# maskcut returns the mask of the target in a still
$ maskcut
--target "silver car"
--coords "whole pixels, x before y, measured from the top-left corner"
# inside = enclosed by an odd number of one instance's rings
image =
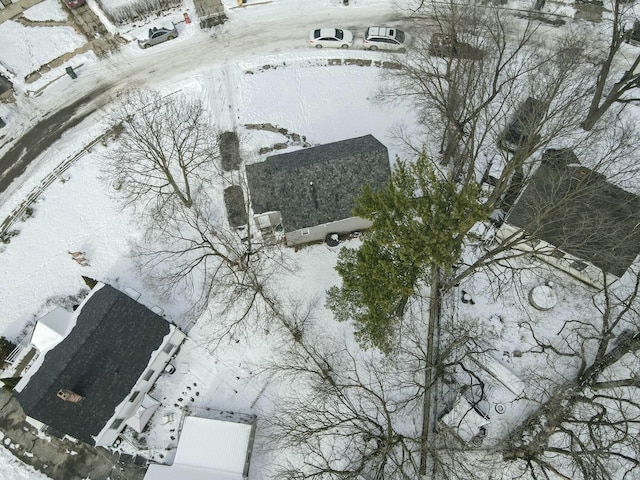
[[[159,28],[155,27],[149,29],[149,38],[145,40],[138,40],[138,45],[142,48],[148,48],[154,45],[170,40],[174,39],[178,37],[178,33],[174,23],[173,28],[169,29],[164,27]]]
[[[374,50],[404,50],[406,46],[406,41],[407,39],[405,33],[401,30],[391,27],[372,26],[366,29],[364,37],[363,45],[365,49]]]

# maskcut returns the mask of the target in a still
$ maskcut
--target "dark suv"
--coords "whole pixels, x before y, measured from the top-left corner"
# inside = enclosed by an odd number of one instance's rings
[[[433,33],[430,40],[428,50],[431,55],[443,57],[453,57],[463,59],[477,60],[483,58],[485,52],[479,48],[475,47],[470,44],[459,41],[455,34],[437,33]]]
[[[640,21],[635,20],[633,24],[632,28],[628,29],[624,31],[624,41],[633,45],[640,46]]]
[[[545,113],[545,109],[542,102],[532,97],[529,97],[521,104],[505,130],[498,138],[498,146],[501,148],[510,152],[514,152],[526,144],[533,144],[539,141],[539,136],[536,131]]]

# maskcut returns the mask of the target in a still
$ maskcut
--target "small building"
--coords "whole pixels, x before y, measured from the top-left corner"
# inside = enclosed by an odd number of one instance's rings
[[[581,165],[570,149],[544,151],[541,162],[508,214],[497,235],[502,241],[517,242],[514,248],[534,254],[542,260],[597,288],[602,288],[624,275],[640,252],[640,197],[608,182],[605,176]]]
[[[441,425],[444,425],[460,438],[464,443],[468,443],[481,434],[482,429],[486,429],[490,422],[489,418],[472,405],[462,394],[458,396],[451,409],[440,419]]]
[[[29,368],[24,370],[14,392],[26,415],[28,423],[57,436],[65,436],[97,446],[111,445],[128,423],[140,431],[158,404],[146,395],[186,337],[182,332],[163,318],[124,293],[106,284],[98,283],[74,312],[57,309],[42,318],[35,327],[30,344],[38,352]]]
[[[263,230],[274,219],[280,220],[282,225],[269,225],[270,227],[284,229],[287,245],[296,245],[325,239],[329,233],[345,233],[365,229],[371,226],[371,221],[352,215],[356,200],[366,185],[376,190],[386,187],[391,177],[388,149],[372,135],[364,136],[268,157],[264,162],[247,165],[247,175],[252,209],[259,229]]]
[[[180,436],[174,461],[171,466],[154,464],[150,465],[143,480],[242,480],[248,478],[248,474],[255,430],[255,423],[248,424],[223,420],[189,416],[185,420]]]

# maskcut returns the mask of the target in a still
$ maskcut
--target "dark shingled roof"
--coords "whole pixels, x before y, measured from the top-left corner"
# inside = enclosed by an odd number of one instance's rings
[[[40,421],[53,428],[90,444],[95,444],[92,436],[96,436],[114,414],[116,406],[125,399],[147,366],[153,351],[158,349],[164,338],[170,331],[170,324],[164,319],[123,293],[109,286],[105,285],[90,296],[79,312],[76,325],[65,339],[45,355],[44,364],[33,375],[21,392],[16,392],[16,396],[27,415]],[[66,402],[56,396],[62,387],[86,397],[78,403]]]
[[[246,206],[242,187],[238,185],[232,185],[226,188],[225,188],[223,196],[227,212],[227,216],[229,223],[232,227],[239,227],[247,224],[247,219]]]
[[[365,136],[268,157],[264,162],[247,166],[247,175],[253,211],[257,214],[272,211],[281,211],[287,232],[331,222],[351,217],[355,201],[366,184],[377,190],[386,186],[391,174],[387,148],[370,134]]]
[[[523,229],[533,237],[540,239],[576,257],[589,262],[601,269],[618,277],[623,275],[640,252],[640,197],[609,183],[603,175],[572,162],[571,158],[578,160],[569,150],[548,150],[545,154],[541,163],[512,210],[506,220],[509,224]]]

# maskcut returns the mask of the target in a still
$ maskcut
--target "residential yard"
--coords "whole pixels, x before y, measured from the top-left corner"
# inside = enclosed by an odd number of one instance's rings
[[[4,299],[0,333],[18,344],[28,338],[37,319],[57,305],[72,305],[85,286],[83,275],[124,290],[140,291],[140,304],[160,308],[164,317],[189,335],[149,394],[161,403],[142,434],[127,428],[112,451],[141,456],[158,463],[172,463],[185,416],[233,419],[258,418],[250,478],[265,478],[283,468],[295,469],[304,462],[362,447],[373,459],[385,445],[381,438],[420,438],[423,405],[420,393],[424,379],[429,287],[423,284],[408,307],[397,352],[387,357],[374,349],[362,349],[354,339],[354,325],[337,321],[325,304],[327,290],[341,281],[335,268],[341,248],[359,248],[363,239],[357,236],[332,247],[320,242],[293,249],[278,243],[259,252],[266,279],[265,294],[273,303],[256,303],[251,310],[217,291],[203,310],[195,308],[200,292],[189,281],[170,291],[144,274],[136,247],[144,237],[142,212],[123,203],[119,187],[105,168],[115,155],[118,139],[110,136],[85,148],[108,130],[112,112],[107,104],[84,124],[65,133],[63,139],[43,155],[0,206],[0,220],[10,215],[37,190],[40,194],[0,244],[0,298]],[[542,404],[562,395],[597,345],[598,324],[608,321],[606,306],[611,298],[624,298],[633,288],[633,268],[605,294],[527,253],[468,276],[443,296],[439,343],[467,358],[456,366],[440,366],[443,381],[433,406],[437,449],[482,480],[522,476],[530,461],[522,456],[503,461],[510,444],[541,433],[526,421]],[[391,164],[416,158],[410,142],[438,151],[425,137],[417,111],[408,101],[382,102],[380,86],[389,85],[389,72],[398,69],[394,58],[356,49],[331,55],[308,48],[303,40],[288,50],[283,37],[273,50],[191,67],[188,58],[179,60],[177,74],[153,80],[153,72],[132,72],[142,87],[151,85],[166,98],[193,98],[202,102],[213,131],[238,133],[242,169],[273,154],[371,134],[387,146]],[[0,62],[17,64],[14,74],[23,77],[71,48],[81,47],[81,40],[64,27],[57,25],[50,52],[26,42],[16,55],[30,57],[27,63],[3,53]],[[13,106],[0,105],[0,116],[13,121],[38,89],[62,89],[74,84],[58,69],[45,74],[30,86],[19,85],[25,95]],[[209,181],[212,220],[227,229],[223,190],[241,174],[221,172]],[[124,64],[145,54],[132,43],[123,48],[122,56],[104,61],[105,69],[126,86]],[[464,244],[463,259],[471,263],[495,246],[488,235],[474,235]],[[122,28],[119,33],[132,40],[157,20],[180,20],[183,9],[172,9],[162,17]],[[637,354],[631,352],[606,375],[611,382],[637,373]],[[48,0],[26,17],[59,21],[59,4]],[[553,299],[546,310],[532,305],[532,289],[543,286],[552,289]],[[181,23],[178,42],[209,42],[212,38]],[[318,421],[318,449],[305,453],[304,429]],[[0,39],[21,35],[32,26],[0,25]],[[96,79],[105,72],[90,70],[96,59],[90,55],[69,60],[74,65],[86,59],[86,76]],[[42,185],[52,171],[80,153],[77,160],[52,182]],[[616,334],[637,327],[632,314],[616,327]],[[153,52],[144,61],[149,68],[162,68],[161,55]],[[334,398],[323,381],[343,385],[345,394]],[[273,1],[276,14],[296,5],[293,0]],[[393,435],[375,437],[378,426],[393,423]],[[545,9],[565,14],[575,7],[553,3]],[[313,10],[342,8],[341,2],[328,0]],[[8,446],[28,461],[27,445]],[[324,437],[345,419],[346,431]],[[337,465],[348,469],[352,460],[339,454]],[[216,41],[230,33],[226,25],[215,31]],[[75,262],[71,252],[85,252],[86,262]],[[417,448],[393,444],[402,455]],[[388,1],[371,2],[372,15]],[[566,440],[553,437],[547,442],[554,448]],[[367,7],[365,0],[352,0],[352,7]],[[462,418],[455,418],[456,405],[463,405]],[[463,404],[471,398],[482,398],[474,406]],[[289,430],[285,428],[293,418],[301,422]],[[0,457],[0,470],[12,467]],[[55,104],[49,96],[40,108]],[[639,434],[629,421],[629,435]],[[21,125],[10,133],[19,136]]]

